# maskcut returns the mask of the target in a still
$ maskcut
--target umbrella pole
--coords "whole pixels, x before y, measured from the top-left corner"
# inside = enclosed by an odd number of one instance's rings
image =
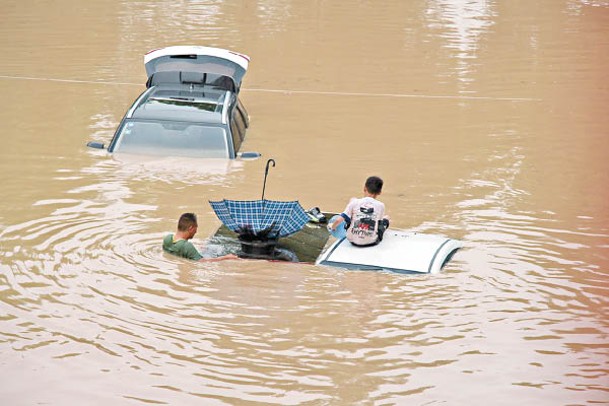
[[[262,200],[264,201],[265,190],[267,177],[269,169],[269,165],[272,161],[272,166],[275,167],[275,163],[274,159],[269,159],[266,164],[265,171],[264,181],[262,195]]]

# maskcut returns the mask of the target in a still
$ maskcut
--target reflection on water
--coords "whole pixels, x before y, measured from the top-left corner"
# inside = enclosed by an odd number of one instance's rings
[[[257,2],[256,13],[256,18],[259,20],[262,27],[261,32],[262,36],[271,36],[279,34],[287,28],[285,23],[294,17],[291,12],[292,2],[288,1],[278,1],[265,0]]]
[[[601,51],[609,24],[606,1],[543,1],[535,6],[491,1],[443,1],[347,5],[340,3],[291,1],[225,2],[146,2],[92,1],[62,12],[48,4],[5,3],[0,45],[7,57],[0,62],[0,85],[5,101],[0,113],[3,144],[0,154],[0,330],[1,404],[432,404],[513,403],[553,405],[607,403],[608,301],[609,197],[604,189],[609,171],[605,157],[608,93],[603,81],[609,61]],[[363,178],[374,173],[386,179],[382,197],[396,227],[460,238],[465,244],[440,275],[418,276],[352,271],[301,264],[245,260],[198,264],[162,253],[161,242],[183,212],[196,211],[201,225],[193,243],[208,256],[222,255],[227,246],[207,240],[219,227],[208,200],[259,198],[266,158],[277,160],[266,189],[268,199],[300,200],[303,206],[339,211],[350,197],[361,193]],[[217,46],[248,52],[253,59],[242,93],[253,121],[243,148],[263,152],[264,160],[225,162],[114,156],[84,146],[90,140],[108,142],[126,110],[144,87],[143,53],[162,46],[187,43]],[[77,81],[25,81],[10,77],[46,77]],[[304,92],[250,92],[246,89],[300,89]],[[109,86],[94,82],[142,84]]]
[[[482,46],[481,42],[494,22],[495,15],[492,2],[485,0],[465,1],[437,0],[430,3],[426,15],[429,22],[429,28],[433,31],[437,30],[439,36],[447,41],[446,48],[455,51],[450,54],[458,64],[453,70],[462,86],[461,93],[473,92],[468,87],[468,83],[476,79],[473,71],[478,63],[477,58],[477,52]],[[447,72],[451,77],[454,72]]]

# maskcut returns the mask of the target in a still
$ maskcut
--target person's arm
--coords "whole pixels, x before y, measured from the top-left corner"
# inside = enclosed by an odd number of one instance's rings
[[[337,227],[341,224],[345,222],[350,222],[350,219],[345,213],[341,213],[337,218],[330,226],[332,231],[335,231]]]
[[[352,213],[352,207],[354,203],[357,200],[354,196],[347,205],[345,209],[342,213],[340,213],[338,218],[331,224],[330,225],[331,231],[335,231],[338,226],[339,225],[345,222],[347,222],[347,228],[351,220],[350,214]]]
[[[390,220],[390,216],[387,214],[385,205],[383,203],[383,214],[382,218],[383,220],[387,220],[388,223]]]
[[[237,255],[233,254],[228,254],[226,255],[214,258],[201,258],[197,261],[204,262],[217,262],[225,260],[229,260],[240,259]]]

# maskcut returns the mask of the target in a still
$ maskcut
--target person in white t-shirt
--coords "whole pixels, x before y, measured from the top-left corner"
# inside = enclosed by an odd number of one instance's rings
[[[363,247],[376,245],[382,240],[384,231],[389,227],[389,218],[385,214],[385,204],[376,199],[382,193],[383,180],[376,176],[371,176],[365,182],[363,198],[352,198],[347,206],[337,219],[330,226],[333,231],[338,227],[347,227],[346,238],[354,245]]]

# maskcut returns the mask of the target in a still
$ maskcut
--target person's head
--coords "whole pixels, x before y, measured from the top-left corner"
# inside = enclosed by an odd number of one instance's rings
[[[198,228],[197,218],[194,213],[183,213],[180,217],[178,223],[178,231],[184,234],[189,238],[193,238],[196,233]]]
[[[366,180],[365,185],[365,191],[372,195],[380,195],[382,191],[383,184],[383,180],[379,177],[375,176],[371,176]]]

